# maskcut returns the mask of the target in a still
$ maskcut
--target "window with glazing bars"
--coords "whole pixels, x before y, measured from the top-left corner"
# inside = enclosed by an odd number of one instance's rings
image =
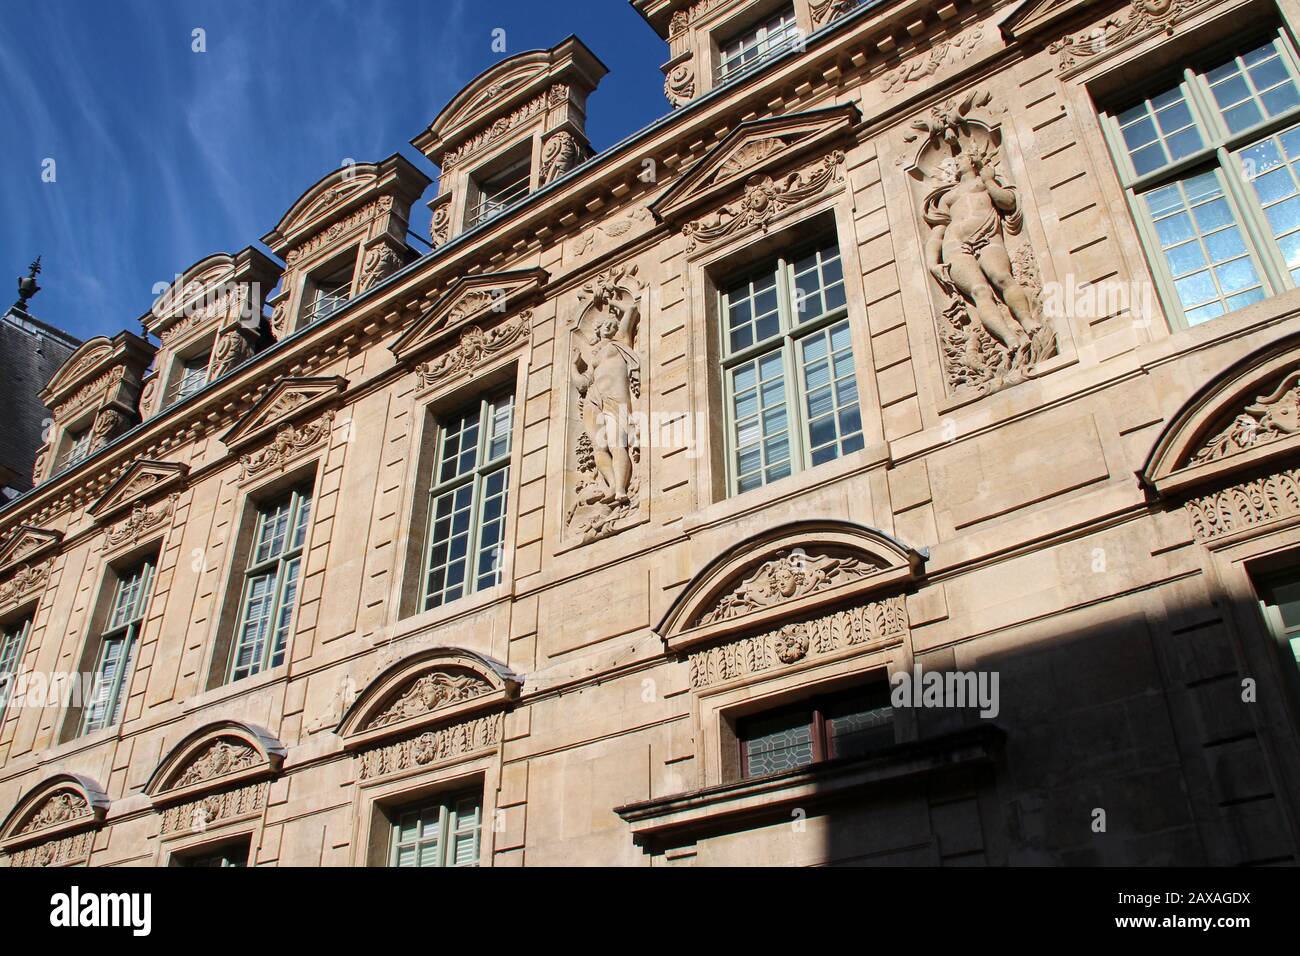
[[[100,642],[95,669],[95,678],[89,699],[84,707],[80,732],[86,734],[119,723],[124,709],[141,627],[154,574],[154,562],[152,558],[116,575],[115,589]]]
[[[175,858],[173,865],[188,868],[247,868],[250,852],[251,840],[246,839],[217,849],[189,853]]]
[[[173,372],[173,381],[169,383],[168,393],[164,401],[164,407],[168,407],[199,391],[207,382],[207,375],[211,354],[206,352],[201,355],[179,361]]]
[[[1209,67],[1185,68],[1180,81],[1121,111],[1103,114],[1103,123],[1168,313],[1179,323],[1191,326],[1226,314],[1294,286],[1300,281],[1300,90],[1293,46],[1284,33],[1280,32],[1208,61]]]
[[[390,867],[461,867],[478,865],[481,824],[481,796],[479,792],[467,792],[441,799],[415,808],[397,811],[392,829],[390,848]]]
[[[234,681],[283,664],[294,611],[303,553],[311,509],[310,487],[301,487],[286,495],[258,507],[248,563],[244,576],[239,615],[231,657],[229,680]]]
[[[718,79],[724,79],[741,73],[766,57],[780,52],[794,45],[798,41],[800,34],[792,4],[775,15],[762,21],[719,45],[720,56],[717,73]]]
[[[511,393],[479,400],[439,422],[430,499],[422,608],[426,610],[495,585],[501,581],[503,540],[508,491],[513,402]]]
[[[759,714],[739,721],[736,728],[740,749],[741,774],[745,779],[794,769],[830,759],[864,756],[892,745],[895,741],[888,683],[883,682]]]
[[[800,255],[775,260],[726,287],[721,297],[720,313],[728,445],[728,468],[731,494],[737,494],[863,448],[864,444],[840,252],[832,239]]]
[[[32,620],[31,616],[27,616],[0,628],[0,718],[4,716],[5,707],[11,694]]]
[[[336,269],[332,273],[313,277],[310,288],[310,300],[304,309],[301,324],[307,325],[323,319],[343,308],[350,298],[353,268],[349,265],[343,268]]]
[[[525,159],[513,165],[504,171],[476,184],[475,191],[477,198],[467,211],[466,228],[472,227],[493,217],[521,200],[529,194],[531,183],[531,159]]]
[[[1278,572],[1263,579],[1261,589],[1261,606],[1277,641],[1284,660],[1295,667],[1300,668],[1300,566],[1284,571]],[[1295,674],[1300,677],[1300,669]]]

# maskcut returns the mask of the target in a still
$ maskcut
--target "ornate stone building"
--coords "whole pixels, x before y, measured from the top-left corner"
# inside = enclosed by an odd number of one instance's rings
[[[1300,102],[1295,0],[634,1],[665,45],[665,117],[600,153],[584,137],[587,101],[606,69],[578,39],[505,59],[472,81],[412,143],[442,171],[425,214],[426,176],[400,155],[333,172],[308,190],[256,247],[199,261],[150,309],[146,331],[85,342],[41,393],[56,421],[32,490],[0,510],[0,668],[11,675],[0,731],[0,855],[17,864],[266,865],[1294,863],[1300,802],[1300,684],[1292,636],[1300,618]],[[428,221],[436,249],[422,253],[407,238]]]

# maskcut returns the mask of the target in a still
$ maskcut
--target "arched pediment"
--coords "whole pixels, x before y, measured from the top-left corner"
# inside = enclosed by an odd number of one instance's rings
[[[112,341],[104,336],[97,336],[86,341],[63,363],[50,380],[46,387],[45,392],[52,395],[62,392],[74,384],[112,355],[114,348]]]
[[[151,309],[152,314],[158,317],[167,316],[181,309],[192,298],[200,294],[219,281],[233,276],[236,268],[236,258],[228,253],[215,253],[207,256],[190,266],[160,295],[155,300]]]
[[[275,230],[280,236],[288,237],[311,227],[317,222],[335,214],[351,199],[367,191],[367,187],[377,179],[381,168],[375,164],[367,163],[344,166],[326,175],[307,190],[281,218]]]
[[[204,725],[185,737],[171,749],[155,769],[143,789],[155,804],[177,801],[214,788],[222,788],[279,773],[286,752],[278,740],[263,728],[233,720],[228,720]]]
[[[813,519],[788,523],[743,540],[712,560],[694,576],[660,621],[655,632],[675,651],[733,633],[760,628],[774,621],[834,603],[900,589],[919,577],[928,554],[909,547],[881,531],[845,521]]]
[[[517,698],[523,680],[503,664],[473,652],[457,648],[437,647],[414,653],[378,675],[346,711],[336,731],[351,751],[383,738],[404,734],[427,725],[461,720],[471,715],[502,707]]]
[[[71,832],[99,826],[108,812],[110,801],[103,789],[90,778],[69,772],[50,777],[28,791],[9,814],[0,828],[0,846],[7,851],[32,842],[51,840]]]
[[[1251,353],[1220,372],[1196,391],[1170,419],[1154,444],[1139,475],[1140,482],[1160,496],[1172,495],[1300,453],[1300,333],[1294,333]]]
[[[485,111],[500,107],[513,100],[514,96],[548,71],[551,64],[551,51],[544,49],[523,52],[507,58],[489,67],[468,83],[439,113],[430,126],[430,133],[441,138],[449,131],[481,120]]]

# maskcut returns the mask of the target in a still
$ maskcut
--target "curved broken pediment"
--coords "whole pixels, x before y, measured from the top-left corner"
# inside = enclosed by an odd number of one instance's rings
[[[1222,370],[1192,395],[1167,423],[1154,444],[1139,475],[1141,482],[1159,496],[1172,495],[1300,454],[1300,332],[1263,347]]]
[[[920,576],[927,553],[913,549],[878,530],[838,520],[805,520],[779,526],[742,541],[711,561],[690,581],[654,630],[674,651],[744,630],[751,630],[816,608],[903,587]]]
[[[109,798],[96,782],[82,775],[63,773],[49,778],[27,792],[5,819],[0,829],[0,847],[8,851],[36,841],[47,841],[102,824],[110,804]]]
[[[155,804],[174,802],[217,787],[223,788],[279,773],[286,752],[278,740],[262,728],[236,721],[230,720],[205,725],[187,736],[171,749],[155,769],[143,789]]]
[[[469,716],[500,708],[517,698],[523,680],[504,665],[476,653],[460,649],[440,647],[414,653],[377,676],[346,711],[336,730],[348,749],[356,749],[383,738],[405,734],[431,724],[463,720]]]

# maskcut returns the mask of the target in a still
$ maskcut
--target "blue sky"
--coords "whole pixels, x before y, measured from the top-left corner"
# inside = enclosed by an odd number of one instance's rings
[[[659,65],[668,58],[666,45],[624,0],[548,3],[537,0],[56,0],[5,4],[0,34],[0,101],[5,102],[0,168],[0,309],[17,294],[13,280],[37,253],[43,254],[42,292],[32,302],[32,313],[82,338],[132,329],[152,302],[153,289],[207,254],[254,245],[309,185],[347,160],[370,161],[401,151],[432,176],[436,171],[408,143],[473,76],[505,56],[553,44],[575,32],[611,70],[588,104],[588,136],[602,150],[667,111]],[[492,30],[506,30],[506,53],[492,51]],[[206,53],[192,51],[194,29],[206,31]],[[427,210],[420,205],[412,226],[427,235]],[[52,158],[54,182],[42,181]]]

